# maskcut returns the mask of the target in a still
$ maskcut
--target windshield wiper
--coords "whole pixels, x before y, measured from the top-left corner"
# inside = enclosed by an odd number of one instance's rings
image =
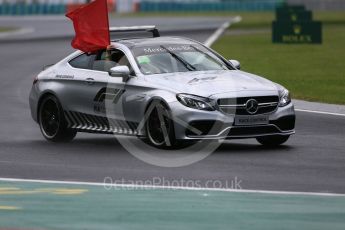
[[[196,71],[196,69],[193,65],[189,63],[181,57],[176,54],[172,52],[167,48],[165,46],[161,45],[161,49],[162,48],[165,50],[173,57],[181,63],[190,71]]]
[[[202,54],[203,54],[213,61],[214,62],[218,64],[220,64],[217,60],[206,52],[204,52],[200,49],[193,45],[190,45],[190,47],[194,48],[196,50]],[[222,64],[221,63],[221,67],[227,69],[226,65]]]

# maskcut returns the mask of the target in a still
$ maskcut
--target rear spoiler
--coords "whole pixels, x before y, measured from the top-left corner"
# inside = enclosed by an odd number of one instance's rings
[[[122,27],[111,27],[109,28],[110,34],[131,32],[147,32],[152,33],[152,36],[155,37],[160,37],[160,34],[156,26],[152,25],[153,26],[140,26]]]

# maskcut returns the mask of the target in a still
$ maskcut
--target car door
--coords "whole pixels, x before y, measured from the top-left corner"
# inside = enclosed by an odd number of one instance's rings
[[[134,134],[134,130],[136,130],[138,123],[138,117],[142,117],[140,112],[143,105],[143,101],[145,97],[142,91],[141,85],[145,84],[137,77],[133,68],[135,64],[133,60],[130,63],[131,57],[131,52],[125,52],[120,49],[116,49],[111,51],[111,60],[117,63],[118,66],[126,66],[129,68],[131,77],[125,83],[122,77],[110,77],[108,81],[107,89],[107,93],[105,99],[106,113],[108,120],[112,122],[115,127],[120,127],[121,132],[127,134]]]
[[[93,105],[90,108],[93,116],[97,121],[101,122],[100,126],[107,128],[111,128],[112,131],[123,134],[133,134],[135,128],[127,117],[128,113],[125,115],[124,111],[126,107],[126,98],[131,95],[132,87],[128,87],[127,82],[124,82],[122,77],[118,77],[110,76],[108,72],[113,67],[126,65],[130,70],[130,72],[133,78],[135,74],[131,65],[125,53],[119,49],[113,49],[109,51],[101,51],[95,59],[92,65],[92,69],[97,75],[94,86],[96,89],[92,91],[96,93],[92,102]],[[135,80],[131,77],[131,83]],[[107,79],[105,85],[104,83],[104,79]],[[101,82],[97,81],[101,80]]]
[[[98,116],[114,119],[117,119],[118,111],[121,107],[118,103],[125,90],[124,89],[124,85],[122,77],[110,77],[109,70],[113,67],[121,65],[121,62],[124,55],[123,52],[117,49],[109,51],[105,50],[99,52],[92,65],[92,69],[97,75],[95,81],[93,93],[95,93],[90,109],[93,115]]]

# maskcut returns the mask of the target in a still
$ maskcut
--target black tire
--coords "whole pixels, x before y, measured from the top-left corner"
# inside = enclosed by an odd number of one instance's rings
[[[268,136],[258,137],[256,138],[259,143],[265,146],[270,147],[275,147],[281,145],[286,142],[289,138],[291,136],[287,135],[286,136],[282,135],[275,135],[273,136]]]
[[[39,121],[40,129],[42,134],[48,141],[57,142],[69,142],[75,138],[77,131],[67,128],[67,123],[64,116],[63,110],[57,98],[53,95],[49,95],[42,99],[42,101],[39,106],[38,121]]]
[[[147,135],[146,141],[153,146],[159,148],[171,149],[176,147],[176,140],[174,130],[174,126],[173,121],[171,118],[171,114],[169,110],[163,103],[158,100],[154,100],[150,105],[146,111],[146,115],[145,116],[146,120],[145,125],[146,137]]]

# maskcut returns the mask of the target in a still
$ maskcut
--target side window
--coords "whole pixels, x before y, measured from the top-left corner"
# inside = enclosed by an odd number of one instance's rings
[[[95,70],[108,72],[113,67],[121,65],[125,65],[129,67],[131,73],[134,73],[129,62],[127,58],[123,52],[119,50],[114,50],[108,51],[104,50],[99,53],[98,54],[94,62],[93,63],[92,69]]]
[[[90,69],[90,65],[91,61],[95,58],[95,55],[93,54],[91,55],[83,54],[71,60],[69,63],[72,67],[77,68],[86,69]]]

